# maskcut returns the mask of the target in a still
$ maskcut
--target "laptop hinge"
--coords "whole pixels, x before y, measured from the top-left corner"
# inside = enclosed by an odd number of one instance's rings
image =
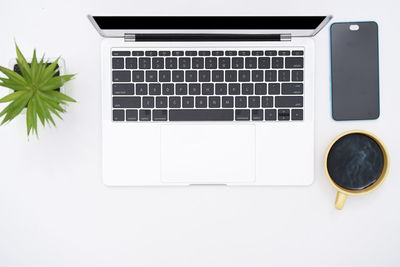
[[[136,40],[135,34],[131,33],[124,33],[124,41],[127,42],[135,42]]]
[[[124,33],[124,42],[129,42],[186,42],[223,41],[291,41],[292,37],[290,33],[276,34],[144,34]]]

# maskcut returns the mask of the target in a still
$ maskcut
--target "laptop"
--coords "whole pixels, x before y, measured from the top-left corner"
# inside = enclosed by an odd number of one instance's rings
[[[236,16],[94,16],[88,15],[89,19],[102,37],[101,55],[102,103],[102,172],[104,184],[111,186],[241,185],[250,186],[273,185],[308,185],[313,182],[314,170],[314,56],[313,38],[328,22],[331,16],[291,17]]]

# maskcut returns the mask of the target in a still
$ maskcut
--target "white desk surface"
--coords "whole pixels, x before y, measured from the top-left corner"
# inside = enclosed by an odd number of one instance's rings
[[[4,1],[0,10],[0,65],[7,65],[10,58],[15,56],[14,38],[27,55],[35,48],[51,57],[62,55],[66,60],[68,72],[80,74],[69,85],[70,94],[80,102],[70,105],[63,122],[59,122],[58,127],[40,131],[40,141],[33,138],[27,143],[24,121],[22,117],[0,128],[0,267],[41,266],[85,266],[128,266],[181,267],[229,266],[400,266],[400,188],[399,153],[400,149],[399,92],[399,4],[396,0],[376,1],[346,1],[290,0],[268,1],[259,0],[145,1],[116,0],[90,1],[72,0],[66,1],[37,0],[33,1]],[[330,99],[328,26],[316,38],[316,120],[315,183],[307,187],[252,187],[107,188],[101,182],[100,57],[100,38],[86,17],[87,13],[105,15],[205,14],[248,15],[334,15],[334,21],[352,21],[375,20],[379,23],[380,46],[381,116],[377,121],[347,122],[334,122],[330,114]],[[349,198],[343,211],[334,210],[335,191],[326,179],[323,167],[323,155],[328,144],[337,134],[352,129],[369,130],[383,139],[391,155],[391,170],[387,180],[380,189],[367,196]]]

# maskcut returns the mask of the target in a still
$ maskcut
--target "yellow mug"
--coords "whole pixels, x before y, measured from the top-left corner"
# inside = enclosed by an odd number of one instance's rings
[[[371,192],[378,188],[382,184],[386,177],[388,173],[389,169],[389,155],[387,150],[385,146],[381,140],[376,136],[368,132],[361,130],[354,130],[343,133],[334,139],[329,146],[326,152],[325,157],[325,171],[328,178],[331,184],[337,189],[337,193],[336,197],[335,204],[336,209],[341,210],[345,203],[346,199],[348,195],[363,195]],[[362,189],[358,189],[354,190],[345,188],[337,184],[332,178],[328,170],[328,157],[332,147],[340,138],[352,134],[359,134],[364,135],[374,140],[379,147],[382,153],[383,157],[383,167],[381,172],[379,176],[374,183]]]

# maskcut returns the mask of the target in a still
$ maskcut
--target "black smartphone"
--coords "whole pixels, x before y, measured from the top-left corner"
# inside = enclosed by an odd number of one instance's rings
[[[379,102],[379,63],[378,40],[378,26],[376,22],[347,22],[345,23],[332,23],[330,30],[331,64],[331,85],[332,117],[336,120],[365,120],[378,118],[380,113]]]

